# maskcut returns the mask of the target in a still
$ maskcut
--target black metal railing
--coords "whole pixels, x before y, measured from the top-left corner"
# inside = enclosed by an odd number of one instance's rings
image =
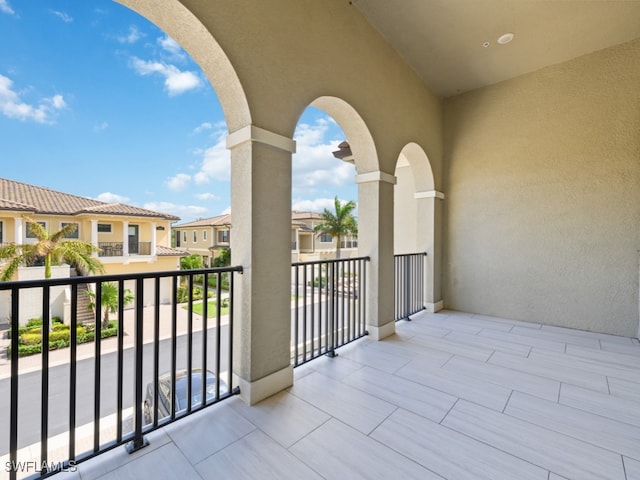
[[[106,257],[123,256],[123,242],[99,242],[98,247],[100,248],[99,257]]]
[[[414,253],[408,254],[394,255],[394,292],[395,320],[409,319],[410,316],[424,309],[424,269],[426,253]]]
[[[129,240],[129,255],[152,255],[151,248],[151,242],[137,242]]]
[[[0,282],[0,297],[10,300],[10,376],[0,381],[0,415],[0,457],[8,459],[2,466],[11,480],[28,474],[33,478],[42,478],[64,470],[73,469],[76,464],[125,443],[131,452],[146,445],[144,434],[240,392],[232,380],[232,351],[235,274],[243,272],[241,267],[225,268],[10,282]],[[90,285],[95,315],[93,325],[81,324],[77,321],[79,296],[88,294],[81,284]],[[31,310],[39,304],[40,326],[25,328],[22,311]],[[60,295],[67,299],[68,324],[62,326],[54,317]],[[227,278],[229,291],[223,291],[223,280]],[[208,287],[210,277],[215,277],[215,287]],[[30,356],[22,356],[35,350],[41,351]],[[118,317],[109,323],[109,314]],[[38,338],[40,347],[34,347]]]
[[[366,327],[366,286],[368,256],[347,259],[292,263],[292,308],[293,306],[291,348],[293,365],[298,366],[322,355],[334,356],[337,348],[353,341],[367,334]]]

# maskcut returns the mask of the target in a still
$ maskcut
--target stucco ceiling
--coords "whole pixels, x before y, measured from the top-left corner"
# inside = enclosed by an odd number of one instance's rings
[[[446,97],[495,83],[554,64],[640,37],[640,0],[380,0],[352,0],[350,1],[414,69],[435,94]],[[497,38],[506,33],[514,33],[514,40],[507,44],[498,44]],[[488,48],[482,45],[489,41]]]

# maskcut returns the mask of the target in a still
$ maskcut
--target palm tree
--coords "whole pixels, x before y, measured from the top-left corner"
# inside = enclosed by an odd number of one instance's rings
[[[119,289],[116,282],[106,282],[101,284],[101,307],[103,308],[103,312],[102,328],[105,329],[109,327],[109,314],[117,312],[119,304],[118,305]],[[123,293],[123,307],[132,302],[135,298],[130,289],[125,289]],[[90,308],[95,309],[96,305],[96,296],[95,292],[89,291],[87,293],[91,298]]]
[[[355,201],[349,201],[342,204],[336,195],[334,202],[335,213],[325,209],[322,215],[322,222],[317,225],[314,229],[315,232],[329,235],[336,240],[336,258],[340,259],[341,237],[348,235],[357,235],[357,222],[352,213],[356,206]]]
[[[45,278],[51,278],[51,266],[66,262],[83,274],[96,273],[104,273],[104,268],[101,262],[92,255],[100,250],[89,242],[67,238],[77,230],[77,224],[68,224],[57,231],[50,234],[43,226],[28,216],[24,216],[30,233],[38,240],[34,243],[28,244],[11,244],[0,247],[0,260],[8,260],[0,273],[0,281],[10,280],[21,265],[31,265],[39,258],[44,258],[45,270]]]

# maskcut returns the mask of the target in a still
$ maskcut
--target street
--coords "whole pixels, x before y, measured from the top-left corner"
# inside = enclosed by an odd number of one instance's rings
[[[41,404],[41,372],[30,372],[19,376],[19,448],[40,442]],[[69,364],[51,367],[49,377],[49,437],[68,431],[69,405]],[[94,402],[94,359],[78,360],[77,365],[76,426],[93,422]],[[104,417],[115,413],[117,404],[117,353],[113,352],[101,355],[100,382],[100,416]],[[0,457],[9,451],[10,378],[0,380],[0,452]],[[135,349],[130,348],[123,350],[123,409],[133,408],[134,370],[134,357]],[[152,343],[146,343],[143,349],[143,390],[153,378],[154,347]],[[169,371],[171,367],[171,339],[166,339],[159,342],[159,374]],[[216,328],[209,328],[207,338],[207,368],[215,372],[216,358]],[[192,352],[193,368],[202,367],[202,331],[193,332]],[[228,326],[221,326],[221,349],[220,372],[228,372]],[[177,351],[176,360],[178,369],[186,368],[188,355],[187,350],[187,335],[177,337]],[[128,420],[129,428],[123,428],[123,433],[130,431],[131,419]],[[101,444],[112,438],[101,438]],[[126,421],[123,417],[123,423],[127,425]]]

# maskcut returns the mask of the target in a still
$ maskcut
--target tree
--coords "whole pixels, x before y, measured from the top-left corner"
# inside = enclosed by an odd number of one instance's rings
[[[342,204],[336,195],[334,202],[335,213],[325,209],[322,215],[322,221],[315,227],[314,231],[318,233],[331,235],[332,238],[336,240],[336,258],[340,259],[341,238],[350,234],[357,235],[357,222],[352,213],[356,206],[355,201],[349,201]]]
[[[213,267],[226,267],[231,265],[231,252],[230,248],[223,248],[220,253],[213,261]]]
[[[51,278],[51,267],[65,262],[74,267],[83,275],[94,273],[104,273],[102,262],[92,255],[100,249],[89,242],[67,238],[77,230],[77,224],[68,224],[57,231],[50,234],[41,224],[34,221],[31,217],[25,216],[29,232],[36,238],[36,242],[28,244],[11,244],[0,247],[0,260],[8,260],[0,273],[0,280],[5,281],[10,280],[21,265],[32,265],[39,258],[44,258],[45,278]]]
[[[184,256],[180,258],[180,266],[181,270],[185,270],[200,269],[204,268],[203,261],[202,257],[200,255],[192,254],[193,255]]]
[[[118,312],[119,288],[117,283],[113,282],[106,282],[101,284],[101,307],[103,310],[102,328],[105,329],[109,327],[109,314]],[[123,307],[133,301],[135,297],[134,296],[130,289],[125,289],[123,293]],[[89,291],[86,293],[91,297],[90,308],[95,309],[96,307],[96,296],[95,292]]]

